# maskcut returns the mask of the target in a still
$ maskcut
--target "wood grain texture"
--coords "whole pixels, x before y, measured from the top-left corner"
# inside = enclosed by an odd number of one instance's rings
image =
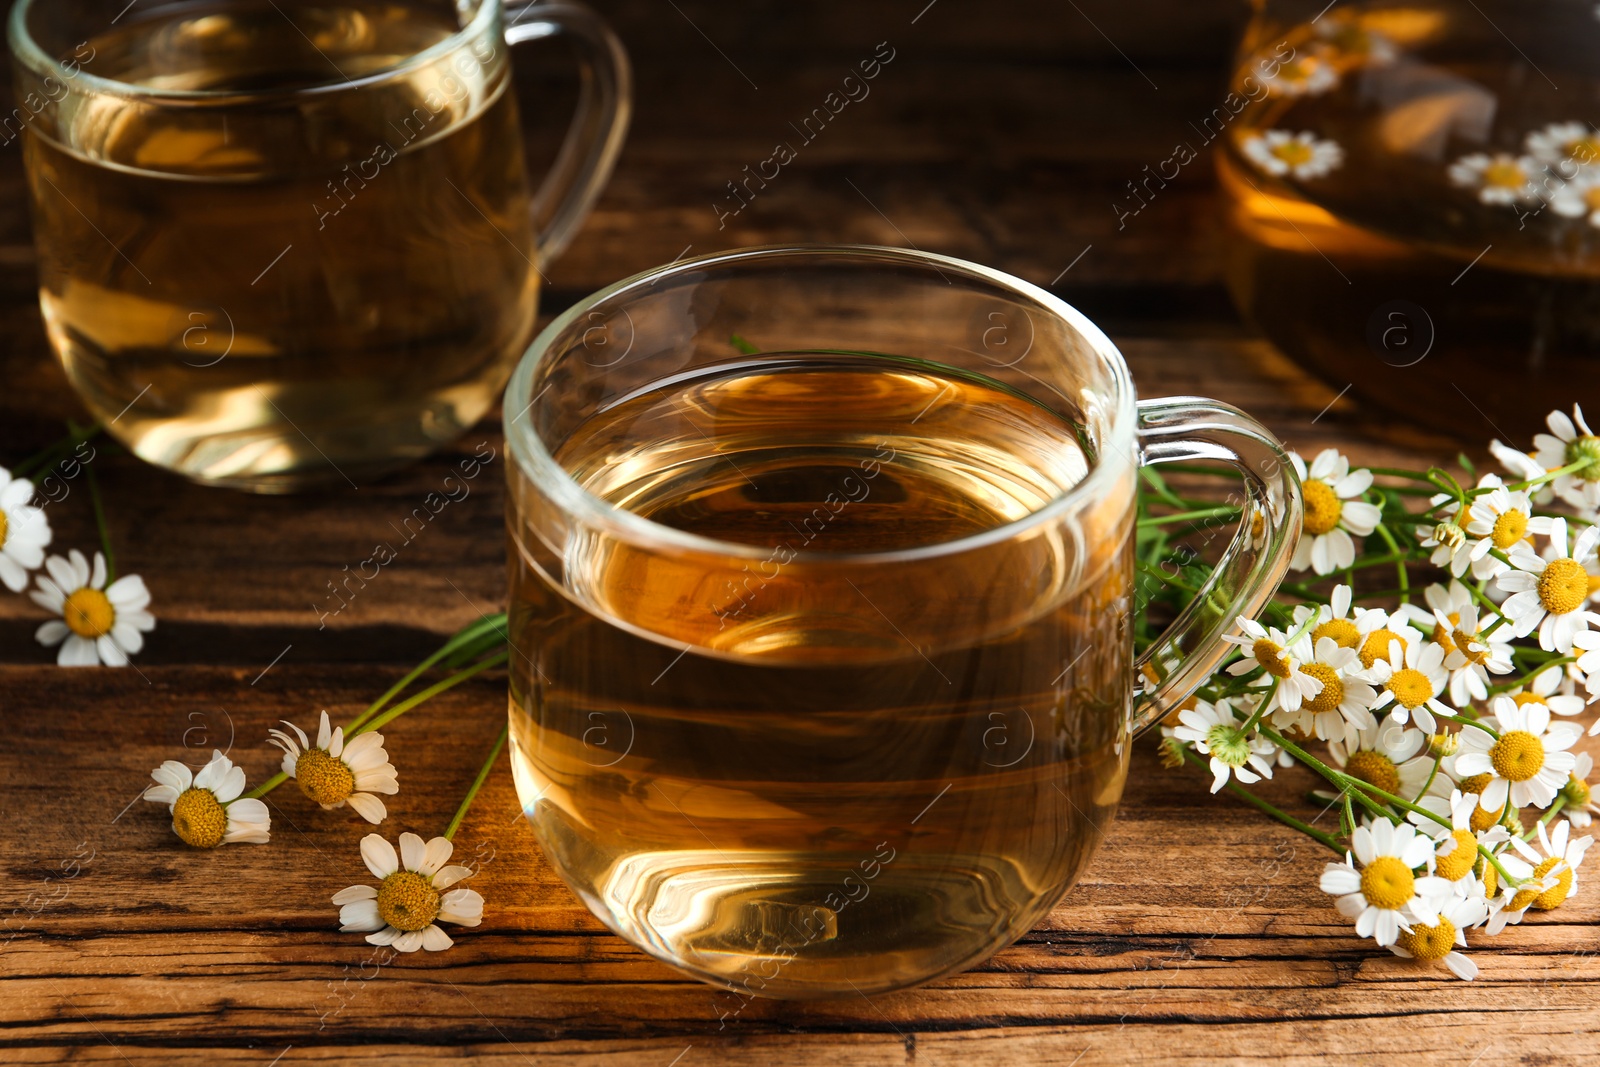
[[[107,450],[97,462],[125,571],[145,576],[161,623],[133,670],[61,672],[30,636],[43,615],[21,597],[0,598],[0,1063],[253,1064],[380,1062],[398,1067],[448,1062],[625,1067],[1183,1063],[1592,1063],[1600,1019],[1600,899],[1590,887],[1561,909],[1474,945],[1484,975],[1469,985],[1390,957],[1357,940],[1314,885],[1324,855],[1139,750],[1123,809],[1086,876],[1040,927],[978,969],[906,994],[819,1004],[754,1003],[727,1021],[728,995],[678,976],[606,931],[557,879],[534,846],[502,764],[457,839],[489,908],[450,952],[381,963],[357,936],[338,934],[332,892],[366,878],[355,849],[366,825],[317,810],[292,788],[273,793],[274,843],[199,854],[183,847],[138,792],[159,761],[223,746],[259,781],[276,764],[261,738],[280,718],[349,717],[456,626],[504,603],[500,459],[335,616],[327,591],[455,465],[452,453],[360,490],[275,500],[200,489]],[[1230,3],[926,4],[729,5],[622,0],[601,5],[635,52],[641,89],[634,133],[613,184],[568,256],[550,269],[547,314],[613,279],[691,251],[797,240],[881,242],[969,256],[1050,286],[1112,329],[1144,394],[1201,393],[1247,408],[1303,453],[1337,443],[1365,463],[1409,462],[1452,454],[1455,444],[1404,431],[1307,377],[1236,323],[1222,286],[1223,247],[1206,163],[1198,163],[1122,229],[1111,206],[1123,183],[1163,156],[1219,92],[1243,6]],[[33,452],[81,412],[46,353],[33,296],[33,260],[15,147],[0,150],[0,464]],[[504,679],[486,675],[389,730],[403,784],[385,831],[439,832],[504,714]],[[714,202],[881,40],[898,49],[866,99],[844,111],[769,188],[719,230]],[[560,68],[529,57],[523,91],[530,126],[554,130]],[[94,525],[81,485],[49,511],[59,547],[93,544]],[[1302,777],[1284,776],[1267,793],[1310,818]],[[493,420],[464,438],[460,453],[503,444]],[[1462,410],[1469,439],[1493,433]]]

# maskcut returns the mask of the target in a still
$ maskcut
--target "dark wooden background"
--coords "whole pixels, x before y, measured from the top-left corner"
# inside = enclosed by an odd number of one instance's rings
[[[271,499],[197,488],[122,456],[96,460],[123,571],[145,576],[160,624],[133,670],[61,670],[31,636],[43,615],[21,596],[0,595],[0,1063],[268,1064],[382,1059],[397,1066],[445,1061],[691,1067],[702,1064],[1533,1063],[1594,1063],[1600,977],[1594,891],[1474,949],[1484,975],[1472,985],[1408,965],[1357,940],[1314,884],[1325,857],[1313,845],[1207,794],[1200,779],[1162,769],[1141,745],[1123,811],[1088,875],[1039,929],[977,970],[907,994],[816,1004],[757,1002],[720,1030],[714,991],[669,971],[605,931],[553,876],[530,839],[502,763],[457,840],[488,902],[485,922],[448,952],[377,965],[359,936],[338,934],[330,894],[366,877],[355,850],[366,824],[318,812],[292,788],[273,794],[274,843],[201,854],[182,847],[156,808],[132,801],[160,760],[226,746],[257,782],[276,765],[262,737],[278,718],[349,717],[458,625],[504,603],[499,462],[323,631],[313,606],[460,458],[450,453],[386,481],[317,496]],[[1222,240],[1208,159],[1191,166],[1121,231],[1111,202],[1220,98],[1243,3],[1071,0],[1064,4],[922,0],[811,4],[616,0],[601,5],[634,54],[640,90],[632,136],[610,189],[568,255],[547,270],[546,315],[613,279],[689,253],[792,240],[904,244],[983,261],[1052,288],[1105,325],[1124,349],[1143,394],[1203,392],[1247,407],[1303,453],[1336,443],[1367,463],[1446,458],[1455,444],[1406,434],[1305,376],[1238,322],[1219,280]],[[14,462],[60,436],[62,419],[83,416],[47,353],[34,299],[33,255],[15,145],[0,152],[0,463]],[[383,830],[440,831],[505,711],[500,677],[460,688],[390,732],[404,787]],[[864,101],[852,104],[749,206],[720,230],[714,203],[882,40],[896,51]],[[87,495],[80,487],[49,509],[58,551],[96,541]],[[535,75],[523,89],[530,126],[554,129],[567,97]],[[502,441],[492,420],[465,437],[462,452]],[[557,77],[555,48],[518,61]],[[1269,791],[1296,808],[1305,782],[1286,781]]]

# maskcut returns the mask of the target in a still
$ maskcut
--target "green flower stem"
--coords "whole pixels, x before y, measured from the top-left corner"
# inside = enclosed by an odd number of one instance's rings
[[[1342,858],[1346,852],[1344,845],[1331,835],[1319,830],[1272,805],[1240,786],[1230,778],[1222,787],[1276,820],[1296,830],[1327,847]],[[1186,761],[1210,773],[1208,763],[1190,749],[1186,744],[1178,748]]]
[[[106,566],[106,581],[107,587],[116,580],[116,568],[106,514],[96,475],[92,466],[86,466],[84,470],[86,475],[87,484]]]
[[[510,651],[502,651],[446,678],[397,704],[346,736],[351,737],[376,730],[437,695],[466,681],[488,669],[505,664],[509,659]]]
[[[1586,459],[1546,472],[1543,476],[1521,482],[1508,484],[1504,487],[1509,491],[1522,491],[1542,486],[1564,475],[1577,472],[1587,467],[1591,461]]]
[[[1419,792],[1412,802],[1417,804],[1424,797],[1428,795],[1428,791],[1434,782],[1442,764],[1442,756],[1436,756],[1428,778]]]
[[[1387,798],[1391,796],[1365,781],[1346,774],[1320,761],[1281,735],[1267,727],[1261,727],[1262,734],[1287,751],[1292,756],[1321,774],[1344,793],[1351,796],[1376,816],[1398,821],[1394,813],[1386,811],[1368,794],[1377,793]],[[1437,819],[1423,809],[1418,809]]]
[[[1566,798],[1558,795],[1552,806],[1541,815],[1533,828],[1519,835],[1521,840],[1526,841],[1530,840],[1536,835],[1538,826],[1546,824],[1558,814],[1566,806]]]
[[[31,473],[49,469],[80,445],[99,435],[102,428],[97,422],[86,427],[69,426],[68,436],[55,442],[13,466],[11,473],[16,477],[25,477]]]
[[[453,838],[460,826],[473,802],[490,774],[495,763],[508,738],[509,722],[501,730],[487,758],[484,762],[462,802],[442,836],[448,840]]]
[[[503,631],[507,616],[503,614],[486,616],[468,625],[454,635],[442,646],[402,678],[345,727],[346,736],[353,736],[358,729],[386,706],[390,701],[430,668],[446,657],[493,631]]]
[[[1410,593],[1409,576],[1406,564],[1409,555],[1402,552],[1397,542],[1386,523],[1381,522],[1376,526],[1376,531],[1388,546],[1392,554],[1398,556],[1395,563],[1400,599],[1405,603],[1410,603]]]
[[[1538,661],[1534,668],[1507,682],[1489,687],[1488,694],[1492,697],[1526,685],[1537,675],[1552,667],[1564,666],[1576,661],[1576,657],[1562,655],[1537,649],[1519,649],[1514,650],[1514,655],[1523,655],[1527,658],[1545,657],[1542,661]]]
[[[1254,712],[1241,729],[1241,733],[1248,733],[1259,721],[1265,712],[1272,704],[1282,680],[1275,676],[1264,697],[1258,704]]]
[[[1155,517],[1142,518],[1136,523],[1140,527],[1151,527],[1180,522],[1187,522],[1204,519],[1236,518],[1241,513],[1239,508],[1228,506],[1216,506]]]
[[[1197,597],[1199,590],[1180,581],[1160,568],[1139,559],[1136,563],[1140,571],[1156,579],[1166,585]]]
[[[1486,724],[1478,720],[1466,717],[1446,714],[1435,711],[1429,712],[1437,719],[1444,719],[1465,726],[1473,726],[1489,734],[1497,740],[1501,737],[1498,732]]]
[[[1420,472],[1396,468],[1374,467],[1365,468],[1376,476],[1385,476],[1436,485],[1431,472]]]
[[[1365,793],[1373,794],[1398,807],[1426,818],[1449,829],[1454,829],[1452,821],[1371,784],[1344,774],[1327,766],[1268,729],[1263,727],[1262,732],[1281,746],[1293,756],[1342,786],[1354,786],[1357,799],[1362,799]],[[1478,851],[1496,870],[1508,886],[1522,885],[1522,881],[1509,874],[1488,849],[1479,843]],[[1392,813],[1381,813],[1393,820]]]

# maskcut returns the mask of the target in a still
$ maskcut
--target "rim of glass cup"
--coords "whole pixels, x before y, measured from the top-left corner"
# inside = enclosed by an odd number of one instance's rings
[[[488,28],[501,11],[501,0],[481,0],[478,10],[467,24],[443,39],[410,55],[395,65],[357,77],[283,90],[182,90],[138,85],[92,74],[85,70],[69,71],[63,62],[46,54],[34,39],[27,26],[28,15],[34,7],[60,0],[15,0],[7,24],[8,41],[13,55],[37,73],[57,77],[67,84],[82,84],[97,92],[133,98],[164,100],[174,102],[220,102],[278,96],[286,98],[341,92],[378,85],[443,58]]]
[[[1106,368],[1114,395],[1110,397],[1110,426],[1085,477],[1041,507],[1020,518],[957,539],[889,551],[846,553],[798,550],[794,559],[813,562],[878,564],[939,558],[1002,542],[1055,519],[1097,496],[1132,458],[1136,396],[1125,359],[1110,339],[1081,312],[1035,284],[983,265],[940,254],[874,245],[789,244],[743,248],[685,259],[638,273],[597,291],[569,308],[539,333],[519,361],[504,395],[502,418],[512,460],[565,511],[585,527],[597,527],[626,542],[684,551],[760,561],[770,557],[771,547],[721,540],[678,530],[619,507],[586,490],[556,460],[528,420],[523,420],[538,398],[512,410],[518,398],[529,395],[535,373],[556,340],[570,327],[608,299],[651,288],[665,279],[725,264],[765,258],[856,255],[964,274],[1031,300],[1067,322],[1087,343]],[[1125,457],[1122,464],[1105,462],[1108,454]]]

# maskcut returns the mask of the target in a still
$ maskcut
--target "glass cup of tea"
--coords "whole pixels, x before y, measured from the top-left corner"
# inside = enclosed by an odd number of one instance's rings
[[[541,268],[564,249],[600,192],[620,149],[629,114],[629,68],[621,46],[592,11],[568,0],[510,5],[494,0],[184,0],[140,10],[122,0],[18,0],[8,23],[19,108],[0,120],[0,145],[21,138],[33,208],[43,315],[51,345],[73,386],[109,434],[143,458],[200,482],[281,493],[320,483],[355,484],[447,445],[487,411],[533,333]],[[582,83],[575,121],[544,185],[534,195],[526,172],[507,44],[556,35],[570,36],[580,57]]]
[[[1226,655],[1220,635],[1274,592],[1300,531],[1299,486],[1277,441],[1257,423],[1224,403],[1187,397],[1138,402],[1121,354],[1086,317],[1039,287],[982,266],[934,254],[866,246],[745,249],[680,262],[629,278],[578,303],[538,336],[508,385],[512,765],[520,798],[550,864],[614,932],[661,960],[730,991],[729,1013],[755,995],[810,998],[893,991],[975,965],[1031,928],[1076,880],[1112,817],[1122,791],[1133,736],[1182,701]],[[1242,523],[1208,587],[1140,659],[1133,651],[1135,487],[1141,465],[1191,459],[1230,463],[1243,475]]]

